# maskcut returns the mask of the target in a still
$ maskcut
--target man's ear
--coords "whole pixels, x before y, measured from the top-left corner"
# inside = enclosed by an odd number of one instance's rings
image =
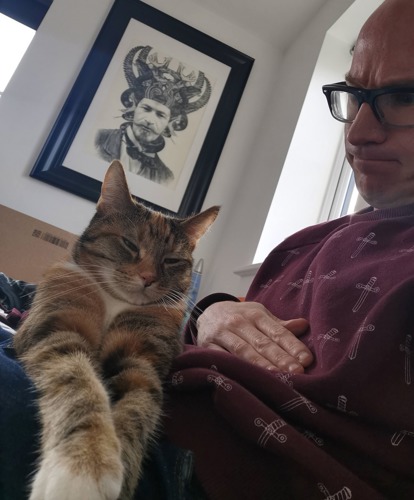
[[[129,96],[128,95],[128,100],[131,104],[131,108],[132,106],[134,110],[135,109],[139,101],[136,96],[134,92],[131,92]]]
[[[171,138],[172,135],[174,135],[171,130],[170,123],[169,123],[162,132],[161,134],[162,136],[167,138]]]

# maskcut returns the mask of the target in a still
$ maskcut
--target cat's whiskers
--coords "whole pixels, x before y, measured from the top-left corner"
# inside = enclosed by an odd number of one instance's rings
[[[110,286],[114,284],[114,279],[117,275],[125,280],[125,275],[121,272],[112,270],[112,277],[103,279],[102,274],[106,267],[99,265],[94,266],[88,266],[88,273],[92,281],[78,285],[76,284],[83,281],[85,277],[73,273],[73,271],[53,277],[50,277],[48,289],[51,294],[48,299],[44,299],[45,301],[51,298],[55,300],[90,287],[93,286],[93,289],[83,295],[85,297],[94,293],[104,285]],[[166,309],[172,307],[181,310],[186,309],[189,299],[185,293],[178,291],[165,289],[167,293],[160,298],[157,302]],[[41,307],[43,301],[38,295],[37,303]],[[62,286],[62,280],[65,280],[65,290],[59,291]],[[91,267],[95,267],[94,271]]]
[[[190,315],[188,319],[188,322],[192,324],[194,326],[196,326],[197,321],[195,318],[195,314],[198,319],[198,317],[203,311],[202,309],[197,306],[195,302],[190,299],[188,301]]]
[[[84,280],[84,276],[77,274],[72,271],[65,274],[60,274],[54,277],[50,277],[48,291],[53,293],[54,290],[60,291],[63,277],[65,281],[65,290],[58,293],[54,293],[53,298],[55,299],[92,286],[99,288],[97,289],[105,288],[105,284],[110,288],[115,287],[119,287],[119,282],[117,282],[117,278],[126,285],[128,284],[136,287],[140,284],[134,281],[134,277],[130,277],[124,273],[101,265],[89,266],[80,266],[92,280],[87,283],[83,283],[76,287],[77,282]],[[111,276],[104,276],[105,270],[111,270]],[[84,295],[85,297],[95,292],[96,288]],[[41,299],[36,299],[40,305],[41,303]],[[139,293],[139,288],[137,288],[137,292]],[[159,293],[163,293],[161,289]],[[143,304],[135,304],[138,305],[145,305]],[[71,285],[69,289],[68,285]],[[95,267],[95,269],[90,268]]]
[[[56,299],[61,298],[65,296],[70,295],[74,292],[81,290],[85,288],[89,288],[91,284],[86,284],[88,285],[82,285],[77,287],[73,287],[69,289],[63,291],[59,293],[52,294],[47,296],[43,299],[38,297],[37,295],[36,303],[33,307],[42,307],[44,303],[48,303],[51,299],[55,301]],[[94,290],[87,293],[82,296],[85,297],[89,295],[90,294],[95,292],[95,290]]]
[[[168,293],[161,298],[161,302],[165,309],[169,308],[173,308],[183,312],[185,312],[187,305],[186,299],[187,295],[179,291],[174,290],[170,290]]]
[[[84,289],[90,288],[93,285],[94,289],[84,295],[84,297],[94,293],[100,290],[100,285],[110,284],[112,282],[109,280],[95,280],[90,282],[77,286],[72,286],[60,292],[45,297],[44,302],[48,301],[52,298],[54,300]],[[53,289],[59,290],[61,288],[60,277],[55,280],[60,282],[48,287],[48,291],[53,293]],[[38,296],[36,300],[38,305],[42,306],[42,299]],[[73,285],[77,282],[81,281],[81,277],[73,280]],[[66,286],[69,284],[66,282]],[[68,283],[72,285],[72,283]]]

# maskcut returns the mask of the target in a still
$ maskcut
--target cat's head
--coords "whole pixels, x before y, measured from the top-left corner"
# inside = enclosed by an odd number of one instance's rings
[[[74,250],[74,260],[89,271],[107,292],[120,300],[136,305],[160,302],[163,298],[165,305],[180,301],[190,286],[193,262],[192,253],[197,243],[217,217],[219,207],[212,207],[199,214],[183,219],[168,216],[150,209],[134,200],[129,191],[123,168],[120,162],[114,160],[109,167],[104,180],[96,212],[89,225],[80,238]]]

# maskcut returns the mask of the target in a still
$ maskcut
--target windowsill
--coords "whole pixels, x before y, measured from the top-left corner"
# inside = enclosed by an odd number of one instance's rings
[[[257,263],[239,268],[233,271],[236,274],[241,277],[251,276],[255,275],[257,271],[261,265],[261,263]]]

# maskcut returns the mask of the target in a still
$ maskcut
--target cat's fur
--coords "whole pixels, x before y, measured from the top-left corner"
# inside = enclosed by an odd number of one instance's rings
[[[42,432],[40,464],[32,485],[30,500],[110,500],[131,498],[139,477],[143,458],[149,443],[155,436],[162,409],[163,393],[162,384],[173,359],[181,350],[179,331],[185,308],[185,295],[191,280],[192,252],[197,242],[217,216],[218,206],[186,219],[176,219],[148,209],[134,201],[129,192],[122,165],[114,161],[107,171],[95,215],[75,246],[72,256],[68,261],[54,265],[39,284],[32,309],[15,336],[14,344],[18,355],[38,390]]]

